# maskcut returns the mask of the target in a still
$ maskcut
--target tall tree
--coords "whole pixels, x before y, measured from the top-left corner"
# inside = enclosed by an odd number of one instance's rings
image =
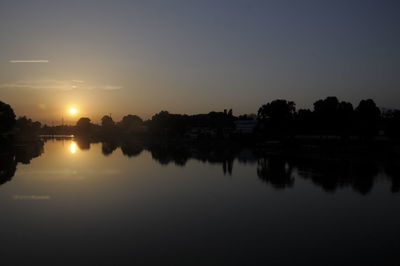
[[[337,135],[346,136],[351,133],[353,114],[353,108],[352,104],[344,101],[340,102],[336,97],[328,97],[323,100],[319,100],[314,103],[314,124],[315,132],[319,134],[330,135]]]
[[[90,118],[84,117],[83,117],[78,120],[76,126],[78,135],[79,134],[81,134],[86,135],[92,133],[93,125],[91,122]]]
[[[139,116],[130,114],[125,116],[124,116],[120,122],[119,121],[118,125],[122,130],[134,130],[143,125],[143,121]]]
[[[0,101],[0,133],[3,133],[11,129],[15,125],[16,121],[15,117],[16,117],[14,112],[10,105],[7,104]]]
[[[355,110],[356,116],[356,121],[357,131],[360,136],[375,136],[378,132],[378,128],[381,117],[381,112],[372,99],[368,99],[366,100],[362,100],[359,104]]]
[[[101,126],[104,128],[111,128],[115,126],[115,122],[113,120],[111,116],[106,115],[102,117],[101,122]]]
[[[386,127],[385,130],[386,135],[392,138],[400,138],[400,110],[389,110],[389,111],[385,113],[385,123]]]
[[[264,105],[259,108],[257,118],[266,131],[267,134],[277,137],[289,134],[292,127],[295,111],[295,104],[294,102],[281,99],[278,99]]]

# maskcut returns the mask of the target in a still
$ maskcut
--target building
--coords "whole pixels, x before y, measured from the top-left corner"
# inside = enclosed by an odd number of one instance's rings
[[[235,133],[242,134],[249,134],[253,133],[256,127],[257,123],[257,121],[255,120],[236,120],[235,122],[234,120],[235,128]]]

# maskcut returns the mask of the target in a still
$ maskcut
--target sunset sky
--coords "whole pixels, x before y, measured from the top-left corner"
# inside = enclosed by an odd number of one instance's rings
[[[260,105],[277,98],[283,98],[295,101],[298,108],[311,107],[315,100],[333,95],[356,104],[362,99],[373,98],[380,107],[400,109],[400,1],[396,0],[293,0],[193,1],[189,0],[131,1],[32,1],[1,0],[0,8],[0,100],[10,104],[18,116],[25,115],[46,123],[59,123],[62,115],[68,123],[74,123],[80,116],[89,116],[95,123],[105,114],[111,113],[116,121],[129,112],[147,119],[160,110],[181,113],[202,113],[232,108],[235,114],[255,113]],[[77,114],[69,114],[69,108],[77,108]]]

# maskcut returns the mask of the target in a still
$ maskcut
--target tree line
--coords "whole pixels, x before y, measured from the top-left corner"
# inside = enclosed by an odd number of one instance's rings
[[[259,107],[257,118],[259,122],[259,130],[267,135],[275,137],[293,135],[325,135],[345,137],[353,136],[370,137],[385,134],[391,137],[399,136],[400,110],[381,111],[372,99],[362,100],[355,109],[352,104],[348,102],[338,100],[337,97],[328,97],[317,101],[313,105],[313,110],[307,109],[296,110],[294,102],[285,100],[276,100]]]
[[[109,114],[102,117],[100,124],[94,124],[89,117],[81,117],[74,126],[61,125],[57,126],[42,125],[25,117],[16,118],[13,109],[7,104],[0,102],[0,132],[4,137],[7,133],[27,137],[40,134],[73,134],[83,136],[95,136],[101,138],[120,136],[148,136],[168,138],[182,138],[195,129],[200,129],[197,136],[207,138],[210,134],[215,138],[228,138],[235,134],[235,121],[248,120],[253,120],[255,125],[253,136],[257,139],[278,139],[290,136],[306,135],[315,136],[338,136],[342,138],[353,136],[368,138],[380,135],[392,138],[400,138],[400,110],[381,110],[372,99],[361,100],[355,108],[350,102],[339,101],[337,97],[328,97],[315,102],[312,109],[302,109],[296,110],[296,104],[292,101],[281,99],[274,100],[261,106],[256,115],[246,115],[234,116],[232,109],[219,112],[212,111],[207,114],[188,115],[184,114],[173,114],[166,111],[162,111],[154,115],[149,120],[144,120],[138,116],[130,114],[123,117],[121,121],[115,122]]]
[[[380,110],[372,99],[361,100],[355,108],[350,102],[339,101],[337,97],[328,97],[317,101],[313,105],[313,109],[302,109],[296,110],[295,102],[282,99],[274,100],[261,106],[256,115],[245,115],[235,116],[231,109],[220,112],[211,112],[207,114],[197,114],[193,115],[181,114],[173,114],[166,111],[162,111],[154,115],[148,120],[144,121],[139,116],[133,115],[124,116],[122,120],[115,123],[110,116],[103,116],[100,125],[92,124],[90,118],[80,118],[76,125],[76,133],[87,133],[100,132],[105,135],[121,133],[134,134],[138,135],[143,134],[159,137],[174,138],[183,138],[188,131],[196,128],[207,129],[215,133],[216,138],[223,138],[230,134],[235,132],[235,121],[246,120],[254,120],[256,124],[253,135],[258,138],[280,139],[284,137],[301,135],[310,136],[337,136],[343,138],[354,136],[369,138],[379,135],[394,138],[400,137],[400,110]]]

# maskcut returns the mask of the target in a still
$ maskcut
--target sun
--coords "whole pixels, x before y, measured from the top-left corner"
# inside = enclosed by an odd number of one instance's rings
[[[79,112],[78,111],[76,108],[72,107],[71,108],[70,107],[68,111],[70,115],[75,115]]]

